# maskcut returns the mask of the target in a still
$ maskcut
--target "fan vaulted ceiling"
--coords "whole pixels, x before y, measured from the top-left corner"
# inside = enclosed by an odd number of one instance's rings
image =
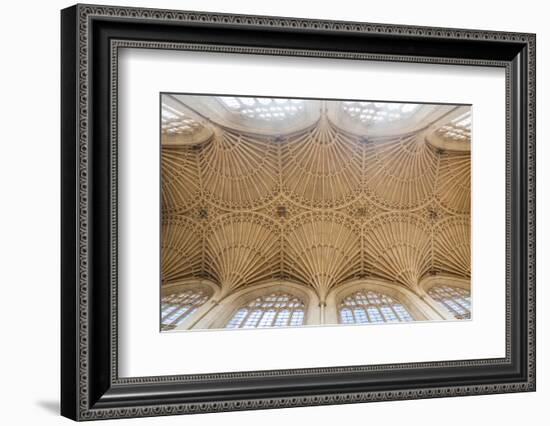
[[[351,279],[375,277],[418,292],[419,282],[426,276],[442,273],[464,278],[470,277],[470,107],[462,106],[308,100],[171,95],[162,95],[162,269],[163,284],[189,278],[208,278],[219,286],[223,294],[272,279],[285,279],[313,288],[323,301],[330,290]]]

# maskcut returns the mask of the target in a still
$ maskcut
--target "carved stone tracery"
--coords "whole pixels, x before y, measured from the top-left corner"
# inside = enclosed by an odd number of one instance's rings
[[[211,278],[225,295],[245,286],[252,286],[271,279],[283,278],[312,288],[322,302],[331,290],[350,280],[365,277],[378,278],[416,292],[423,277],[437,273],[449,274],[470,279],[470,153],[446,151],[432,147],[427,141],[425,127],[416,132],[372,137],[367,134],[358,135],[335,125],[322,111],[316,124],[298,132],[269,135],[246,133],[211,123],[212,139],[197,145],[163,146],[162,151],[163,252],[162,271],[164,280],[197,274]],[[193,232],[185,235],[184,228]],[[186,225],[172,225],[179,221]]]

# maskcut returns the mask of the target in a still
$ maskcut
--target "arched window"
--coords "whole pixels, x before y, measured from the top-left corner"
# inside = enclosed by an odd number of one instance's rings
[[[469,141],[471,137],[471,129],[472,125],[471,114],[469,111],[465,113],[454,119],[449,123],[437,130],[437,134],[438,133],[446,138],[457,141]]]
[[[303,111],[305,103],[304,100],[294,99],[270,98],[238,97],[217,97],[222,104],[232,112],[240,114],[245,117],[269,121],[281,121],[293,116]]]
[[[342,324],[377,323],[390,322],[400,322],[413,321],[412,317],[406,308],[400,303],[387,295],[370,290],[360,290],[342,299],[339,305],[339,319]]]
[[[459,287],[453,287],[446,285],[435,285],[428,290],[428,295],[438,302],[448,311],[458,319],[470,319],[471,315],[471,302],[470,291]]]
[[[226,328],[260,328],[271,327],[302,326],[304,322],[305,304],[297,297],[286,293],[274,292],[264,296],[258,297],[236,311],[232,317],[226,325]]]
[[[202,288],[190,288],[182,291],[173,293],[163,297],[161,303],[161,330],[169,330],[174,328],[191,315],[210,298],[211,293],[208,289]]]
[[[416,104],[407,104],[387,102],[367,102],[345,101],[342,104],[342,109],[352,117],[357,119],[364,123],[371,124],[388,123],[406,119],[410,117],[419,109],[420,105]]]

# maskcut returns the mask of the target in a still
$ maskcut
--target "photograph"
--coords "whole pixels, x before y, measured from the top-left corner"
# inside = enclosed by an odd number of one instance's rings
[[[471,249],[471,159],[472,105],[427,103],[389,100],[318,99],[162,92],[160,96],[160,282],[151,284],[160,286],[160,332],[215,329],[253,329],[281,327],[376,325],[391,323],[472,320]]]
[[[40,293],[48,268],[58,273],[61,290],[39,298],[32,320],[60,311],[46,328],[59,334],[38,333],[34,339],[21,339],[21,329],[36,329],[35,323],[9,328],[18,342],[29,341],[19,358],[48,342],[56,343],[50,357],[24,376],[42,378],[31,385],[19,377],[6,388],[31,387],[36,396],[47,382],[58,397],[61,416],[77,421],[162,417],[202,414],[209,423],[281,423],[275,409],[324,406],[326,425],[365,414],[371,421],[432,425],[454,413],[492,412],[500,424],[522,424],[549,396],[536,387],[545,374],[537,360],[537,328],[549,321],[537,321],[537,266],[538,227],[537,185],[537,126],[537,77],[548,74],[536,48],[550,41],[548,25],[531,4],[495,14],[493,5],[447,9],[409,4],[321,4],[315,8],[298,3],[242,6],[206,0],[179,11],[173,4],[129,5],[66,4],[48,20],[44,5],[33,24],[56,44],[33,43],[36,55],[16,55],[9,72],[59,56],[46,79],[29,79],[26,72],[5,87],[14,94],[7,147],[11,170],[23,177],[6,179],[17,198],[5,212],[29,219],[19,226],[12,220],[5,221],[15,238],[9,252],[25,254],[6,283],[20,283],[28,270]],[[28,96],[21,96],[25,84],[44,99],[57,99],[50,91],[59,88],[59,108],[53,107],[38,115],[40,136],[21,140],[21,130],[29,129]],[[37,259],[44,264],[29,268],[29,250],[20,230],[50,234]],[[61,150],[47,149],[48,131],[59,133]],[[298,409],[290,424],[310,421],[312,411]],[[44,189],[47,174],[52,175],[59,202]],[[29,423],[27,407],[16,404],[15,415]],[[27,168],[31,143],[42,154]],[[11,147],[24,147],[24,155],[9,155]],[[42,213],[51,207],[56,227]],[[20,311],[16,295],[4,298]],[[51,406],[53,399],[43,398],[41,405]],[[51,250],[57,237],[60,250]]]

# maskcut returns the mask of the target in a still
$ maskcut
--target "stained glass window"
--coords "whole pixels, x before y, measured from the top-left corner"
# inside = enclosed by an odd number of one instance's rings
[[[273,327],[300,326],[304,324],[305,304],[298,298],[287,293],[275,292],[264,296],[258,297],[244,306],[237,310],[227,324],[225,328],[260,328]]]
[[[279,121],[296,115],[304,110],[305,104],[304,100],[294,99],[266,98],[244,97],[219,97],[218,99],[226,108],[232,112],[240,114],[245,117],[254,119],[258,119],[268,121]]]
[[[173,329],[191,315],[210,298],[210,294],[206,289],[194,288],[167,295],[161,299],[161,329],[164,331]]]
[[[456,141],[469,141],[471,137],[471,129],[472,123],[471,118],[471,114],[472,113],[468,112],[456,118],[449,123],[439,129],[438,133],[446,138]]]
[[[339,305],[339,323],[346,324],[378,323],[389,322],[402,322],[413,321],[412,317],[406,308],[400,303],[387,295],[370,290],[360,290],[344,298]]]
[[[413,114],[418,110],[419,105],[415,104],[378,102],[366,102],[346,101],[342,103],[342,109],[350,116],[357,119],[362,122],[367,124],[388,123],[407,118]]]
[[[462,288],[445,285],[437,285],[430,288],[428,292],[429,296],[438,302],[457,319],[470,319],[471,315],[471,300],[470,291]]]
[[[166,104],[162,104],[161,124],[163,133],[170,135],[185,134],[191,134],[200,129],[202,125],[183,112],[176,109]]]

